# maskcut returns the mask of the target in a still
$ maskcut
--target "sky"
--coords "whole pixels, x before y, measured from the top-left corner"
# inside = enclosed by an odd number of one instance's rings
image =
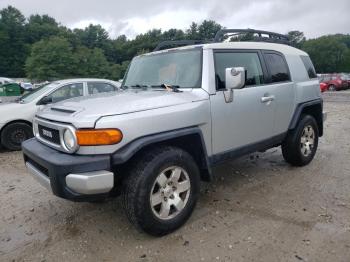
[[[325,34],[344,33],[350,33],[350,0],[240,0],[189,0],[185,1],[179,0],[175,1],[155,0],[98,0],[4,0],[0,0],[0,9],[10,5],[16,7],[27,17],[32,14],[47,14],[53,17],[62,24],[70,28],[83,28],[91,24],[101,24],[109,33],[112,38],[124,34],[130,38],[154,28],[166,30],[172,28],[187,30],[192,21],[199,23],[206,19],[211,19],[228,28],[250,28],[285,33],[292,30],[303,31],[307,38],[314,38]]]

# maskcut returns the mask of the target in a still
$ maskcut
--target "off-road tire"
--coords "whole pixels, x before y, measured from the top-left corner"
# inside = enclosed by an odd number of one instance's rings
[[[33,137],[32,127],[29,125],[25,123],[13,123],[4,127],[2,131],[1,132],[1,144],[6,148],[9,150],[17,151],[21,150],[21,146],[22,142],[32,137]]]
[[[199,193],[200,187],[200,175],[198,167],[190,154],[176,147],[164,146],[158,148],[154,148],[144,152],[141,157],[133,161],[132,166],[128,172],[128,176],[123,180],[122,198],[123,206],[127,216],[131,223],[138,229],[152,235],[157,236],[165,235],[174,231],[183,225],[187,221],[195,207]],[[190,183],[190,190],[187,202],[181,211],[174,217],[168,220],[164,220],[157,217],[152,209],[150,197],[156,180],[161,171],[173,166],[180,167],[187,172]]]
[[[313,159],[317,150],[318,144],[319,133],[318,128],[316,121],[313,116],[307,115],[302,115],[295,129],[291,130],[282,144],[282,153],[285,161],[294,166],[304,166],[310,163]],[[301,142],[304,129],[309,126],[313,128],[314,134],[314,144],[309,155],[305,156],[302,152],[302,147]]]

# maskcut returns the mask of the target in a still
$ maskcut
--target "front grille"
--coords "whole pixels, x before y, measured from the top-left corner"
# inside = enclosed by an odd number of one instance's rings
[[[38,126],[38,130],[41,138],[42,138],[50,142],[55,144],[60,145],[60,139],[59,130],[54,129],[44,126],[43,126],[39,124]]]

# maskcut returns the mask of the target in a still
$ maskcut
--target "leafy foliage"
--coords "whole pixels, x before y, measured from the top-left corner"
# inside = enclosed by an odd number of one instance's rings
[[[24,66],[25,60],[28,54],[29,49],[25,41],[25,29],[24,31],[25,18],[20,12],[20,11],[10,6],[1,10],[0,11],[0,74],[3,74],[9,77],[14,77],[20,75],[24,75]]]
[[[301,48],[304,43],[305,43],[306,39],[303,32],[298,31],[294,30],[296,31],[291,31],[287,34],[289,38],[290,41],[294,47]]]
[[[70,43],[65,39],[61,37],[53,37],[49,39],[45,39],[41,40],[33,45],[31,53],[27,60],[26,65],[26,70],[28,73],[29,78],[41,80],[48,80],[62,78],[72,75],[73,70],[75,67],[75,61],[73,55],[72,49]]]
[[[165,31],[158,29],[153,29],[130,40],[124,35],[120,35],[115,39],[111,39],[107,31],[99,25],[90,25],[84,29],[76,29],[72,30],[63,26],[53,18],[47,15],[32,15],[27,19],[15,7],[9,6],[0,11],[0,76],[17,77],[24,77],[25,75],[34,80],[47,80],[71,77],[103,77],[117,80],[123,77],[132,58],[136,55],[152,51],[159,42],[166,40],[180,40],[184,39],[203,40],[209,40],[213,39],[217,31],[224,27],[212,20],[205,20],[199,24],[193,22],[186,30],[172,29]],[[309,40],[305,38],[303,32],[297,31],[291,31],[287,33],[291,40],[292,45],[309,53],[319,73],[328,72],[339,72],[350,71],[350,35],[331,35]],[[252,35],[246,34],[228,39],[232,41],[252,41]]]
[[[317,39],[308,40],[302,45],[302,49],[306,51],[309,54],[315,65],[316,70],[320,73],[329,73],[347,71],[349,70],[350,63],[349,56],[349,49],[345,43],[340,40],[337,36],[324,36]],[[347,37],[350,38],[350,36]]]

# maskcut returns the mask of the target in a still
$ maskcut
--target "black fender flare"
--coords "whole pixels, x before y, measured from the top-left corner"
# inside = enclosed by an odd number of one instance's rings
[[[208,180],[212,179],[212,174],[210,166],[209,158],[207,152],[205,143],[202,132],[200,128],[196,126],[192,127],[188,127],[154,134],[138,138],[132,141],[115,152],[111,155],[111,159],[112,165],[118,165],[126,163],[130,159],[141,150],[148,146],[164,142],[170,141],[174,139],[182,139],[180,138],[192,135],[198,135],[200,139],[200,145],[202,150],[203,156],[202,166],[198,167],[202,170],[208,171]]]
[[[321,98],[298,104],[295,110],[289,126],[288,130],[292,130],[296,127],[302,113],[306,108],[317,105],[320,105],[321,110],[318,112],[320,120],[319,119],[318,124],[320,128],[320,136],[324,135],[323,134],[323,111],[322,113],[323,107],[323,99]]]

